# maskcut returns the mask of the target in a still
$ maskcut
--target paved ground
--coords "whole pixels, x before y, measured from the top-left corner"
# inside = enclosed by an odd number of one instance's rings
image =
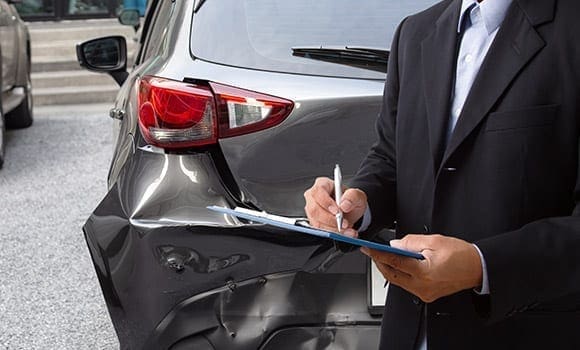
[[[7,159],[0,173],[0,349],[115,349],[119,348],[81,231],[84,222],[106,192],[106,178],[112,146],[111,128],[113,121],[107,117],[109,106],[105,105],[87,106],[47,107],[35,110],[35,123],[30,129],[9,131],[7,137]]]

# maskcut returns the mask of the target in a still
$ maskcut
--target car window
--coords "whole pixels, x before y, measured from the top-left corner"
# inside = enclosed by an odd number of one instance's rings
[[[159,1],[155,10],[153,21],[149,27],[149,32],[147,33],[145,45],[140,56],[140,63],[146,60],[150,57],[159,54],[160,50],[165,43],[165,38],[169,27],[169,23],[171,19],[175,5],[174,1]]]
[[[333,63],[293,56],[292,47],[342,47],[346,46],[388,49],[396,27],[404,17],[430,6],[437,1],[431,0],[366,0],[359,2],[348,0],[214,0],[205,2],[194,16],[191,43],[191,48],[195,57],[214,62],[241,67],[265,70],[331,76],[384,79],[384,73]]]

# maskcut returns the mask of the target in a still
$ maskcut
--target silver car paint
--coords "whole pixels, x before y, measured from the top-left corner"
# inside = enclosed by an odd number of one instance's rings
[[[358,159],[362,159],[375,138],[373,126],[382,100],[383,81],[309,76],[251,70],[209,63],[192,57],[192,53],[179,48],[189,47],[190,35],[190,22],[177,17],[170,25],[182,24],[182,28],[168,28],[163,45],[169,54],[161,59],[155,56],[140,65],[124,84],[123,89],[132,89],[130,101],[118,101],[127,114],[136,113],[131,101],[136,101],[136,83],[142,74],[160,76],[179,81],[190,78],[217,82],[292,100],[296,107],[283,123],[276,127],[255,133],[219,140],[220,146],[245,200],[264,210],[289,215],[301,215],[303,211],[302,193],[317,176],[330,175],[335,163],[340,163],[346,180],[352,176],[358,167]],[[109,186],[114,182],[121,166],[135,147],[132,143],[138,127],[133,119],[127,119],[121,127],[114,163],[111,170]],[[192,15],[192,2],[176,3],[175,16],[187,18]],[[319,159],[309,158],[314,138],[318,141],[316,154],[328,155]],[[341,106],[341,110],[336,110],[337,105]],[[269,150],[265,155],[261,150]]]
[[[4,0],[0,2],[0,49],[2,53],[2,79],[1,83],[2,91],[2,103],[4,113],[8,113],[13,109],[18,106],[25,97],[24,93],[17,87],[24,87],[28,84],[29,56],[27,50],[28,50],[29,36],[28,29],[24,23],[20,18],[14,6],[7,3]]]

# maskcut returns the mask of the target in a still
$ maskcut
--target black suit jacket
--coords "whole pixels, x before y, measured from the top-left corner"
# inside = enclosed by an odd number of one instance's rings
[[[429,349],[580,349],[580,237],[579,123],[580,111],[580,2],[576,0],[514,0],[476,78],[449,143],[444,145],[445,132],[450,115],[450,99],[457,41],[456,31],[461,0],[446,0],[418,14],[408,17],[399,27],[392,44],[382,112],[377,122],[378,141],[372,148],[351,185],[363,189],[368,195],[372,218],[371,232],[395,224],[399,238],[409,233],[435,232],[458,237],[477,244],[486,259],[491,293],[489,297],[478,297],[471,291],[465,291],[426,305],[402,289],[392,286],[387,298],[380,349],[413,349],[420,323],[426,321]]]

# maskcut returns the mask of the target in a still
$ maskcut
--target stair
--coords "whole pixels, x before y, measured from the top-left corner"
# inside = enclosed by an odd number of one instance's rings
[[[35,106],[73,104],[98,103],[113,103],[119,87],[109,75],[90,72],[80,67],[76,57],[76,44],[90,39],[112,35],[121,35],[126,37],[129,61],[133,59],[137,46],[135,39],[135,33],[132,27],[120,25],[116,19],[93,19],[89,20],[76,20],[53,22],[29,22],[28,25],[31,38],[32,64],[31,73],[33,97]]]

